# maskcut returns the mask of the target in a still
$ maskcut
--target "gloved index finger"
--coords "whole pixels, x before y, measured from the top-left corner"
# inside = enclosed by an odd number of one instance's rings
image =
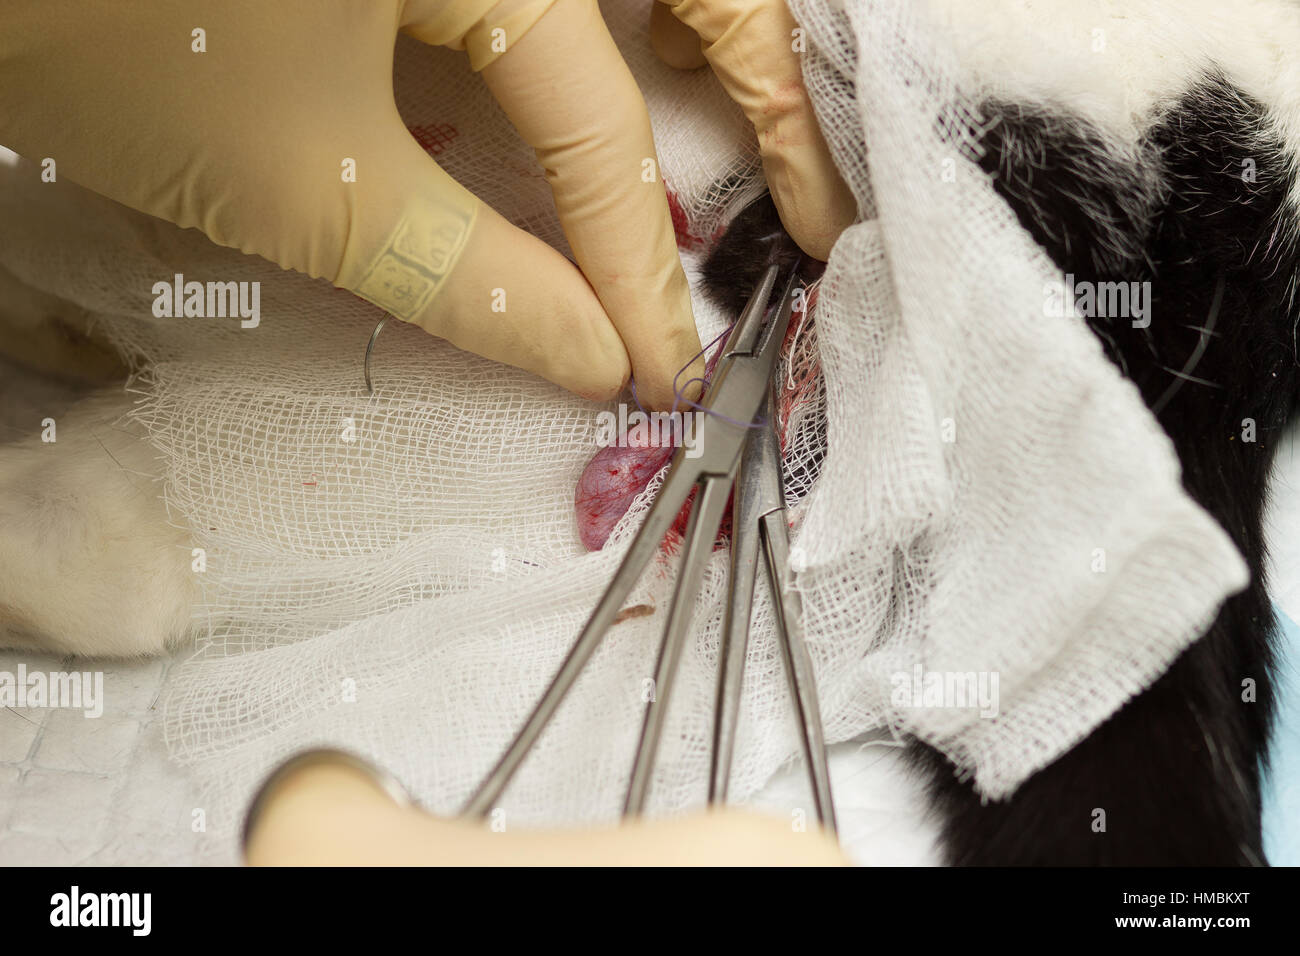
[[[836,238],[856,217],[856,201],[837,170],[804,85],[800,55],[802,38],[784,0],[656,0],[670,7],[674,15],[700,35],[705,55],[722,85],[755,126],[769,188],[788,233],[808,254],[825,261]]]
[[[464,50],[468,53],[472,69],[480,71],[505,52],[514,41],[524,35],[558,0],[404,0],[401,17],[403,31],[427,44]]]
[[[670,212],[659,172],[649,117],[640,91],[607,30],[594,0],[567,0],[554,6],[483,71],[485,81],[524,139],[534,148],[551,186],[562,225],[576,259],[628,349],[642,402],[655,407],[671,407],[673,377],[699,350],[688,285],[678,257]]]

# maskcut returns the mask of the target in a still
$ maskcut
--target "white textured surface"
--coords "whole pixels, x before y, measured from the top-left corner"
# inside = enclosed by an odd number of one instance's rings
[[[208,861],[232,862],[225,847],[204,849],[205,833],[193,830],[194,810],[202,810],[183,770],[168,760],[157,722],[156,699],[169,660],[115,665],[105,672],[106,705],[102,718],[86,719],[79,712],[47,709],[0,710],[0,865],[177,865]],[[832,747],[830,763],[842,841],[854,862],[869,866],[938,864],[935,834],[925,815],[923,791],[903,769],[897,750],[884,744],[846,743]],[[754,807],[782,816],[806,812],[810,801],[802,765],[783,768],[753,800]],[[0,670],[15,670],[21,660],[31,670],[95,669],[96,663],[0,652]]]
[[[100,718],[86,718],[81,711],[49,708],[0,709],[0,865],[169,865],[195,862],[206,834],[193,829],[195,804],[184,772],[167,758],[155,707],[169,660],[144,661],[103,667],[96,662],[0,651],[0,670],[15,673],[21,662],[31,671],[103,670],[105,708]]]
[[[16,673],[20,663],[32,671],[103,671],[103,714],[89,719],[76,710],[41,708],[0,708],[0,865],[125,864],[180,864],[193,862],[205,834],[192,829],[194,801],[185,772],[168,758],[159,720],[158,699],[171,659],[100,662],[0,650],[0,671]],[[0,359],[0,443],[38,427],[43,416],[77,399],[75,389],[37,377]]]

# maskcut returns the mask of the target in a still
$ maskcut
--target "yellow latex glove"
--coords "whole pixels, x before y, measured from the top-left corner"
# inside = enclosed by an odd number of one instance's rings
[[[788,820],[732,809],[707,811],[672,820],[637,821],[598,829],[559,831],[518,830],[510,827],[495,833],[480,821],[440,819],[396,800],[364,772],[348,765],[325,761],[287,772],[265,796],[247,835],[245,854],[249,865],[284,866],[487,866],[491,865],[672,866],[841,866],[849,863],[834,841],[818,828],[796,833]]]
[[[708,62],[728,93],[756,128],[767,181],[784,227],[807,254],[825,261],[834,242],[856,217],[856,201],[837,171],[819,127],[803,81],[794,32],[797,25],[783,0],[657,0],[652,10],[651,33],[653,48],[667,64],[688,70]]]
[[[592,0],[154,0],[5,0],[0,43],[0,143],[33,160],[55,159],[58,174],[136,209],[203,232],[216,241],[334,283],[460,347],[532,371],[590,398],[611,398],[634,370],[643,403],[670,406],[672,376],[700,349],[661,181],[643,182],[643,161],[655,157],[646,107]],[[405,129],[393,102],[392,53],[398,29],[429,43],[462,48],[545,166],[580,271],[543,242],[511,226],[438,168]]]

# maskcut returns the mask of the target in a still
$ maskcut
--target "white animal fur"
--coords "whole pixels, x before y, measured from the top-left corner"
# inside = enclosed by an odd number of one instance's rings
[[[191,565],[191,544],[188,532],[170,524],[162,501],[154,451],[140,431],[124,420],[131,400],[122,392],[86,399],[65,413],[54,415],[56,441],[42,442],[40,421],[32,421],[31,437],[0,447],[0,645],[82,656],[132,657],[159,653],[187,636],[198,587]]]
[[[1157,112],[1187,91],[1191,78],[1216,68],[1245,93],[1269,107],[1278,135],[1293,163],[1300,161],[1300,4],[1283,0],[1024,0],[925,0],[931,14],[949,36],[957,59],[977,89],[1006,101],[1053,107],[1086,117],[1130,154]],[[1300,216],[1300,181],[1290,200]]]

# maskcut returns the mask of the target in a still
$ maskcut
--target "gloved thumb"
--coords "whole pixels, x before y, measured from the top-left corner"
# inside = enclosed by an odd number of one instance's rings
[[[699,35],[690,27],[677,18],[669,7],[663,3],[655,2],[651,4],[650,29],[651,48],[663,62],[676,69],[689,70],[704,66],[707,62]]]

